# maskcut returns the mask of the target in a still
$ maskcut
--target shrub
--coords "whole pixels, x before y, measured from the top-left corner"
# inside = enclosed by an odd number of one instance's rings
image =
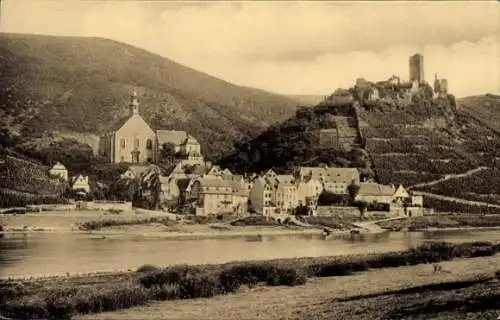
[[[136,272],[141,273],[148,273],[152,272],[160,270],[159,269],[158,267],[153,265],[147,264],[140,267],[136,270]]]
[[[139,278],[139,282],[146,288],[149,288],[155,285],[160,286],[167,284],[179,284],[183,278],[187,276],[189,272],[190,273],[194,273],[199,272],[198,268],[185,265],[181,265],[172,267],[169,268],[156,270],[149,273]]]
[[[301,285],[305,284],[307,280],[306,276],[295,268],[281,267],[276,267],[270,269],[267,276],[266,281],[267,284],[273,286],[278,286],[282,285],[293,286]]]
[[[179,294],[181,299],[187,299],[203,297],[212,297],[220,293],[219,279],[216,274],[210,273],[187,273],[186,276],[179,281]]]

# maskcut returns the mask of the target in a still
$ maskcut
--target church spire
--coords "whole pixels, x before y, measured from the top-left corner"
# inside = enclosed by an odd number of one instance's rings
[[[130,103],[129,105],[132,110],[132,114],[135,115],[135,114],[139,114],[139,104],[137,100],[137,94],[135,90],[134,89],[131,93],[130,98]]]

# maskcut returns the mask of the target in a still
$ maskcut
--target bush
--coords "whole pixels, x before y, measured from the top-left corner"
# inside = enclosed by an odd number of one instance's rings
[[[147,273],[154,272],[159,270],[161,269],[156,266],[147,264],[140,267],[135,271],[138,273]]]
[[[307,279],[305,275],[296,269],[292,268],[283,267],[281,268],[277,267],[270,269],[266,279],[266,283],[271,286],[278,286],[282,285],[293,286],[302,285],[306,283]]]
[[[220,293],[219,279],[216,274],[210,273],[187,273],[185,277],[180,280],[178,285],[179,289],[180,299],[187,299],[203,297],[212,297]]]

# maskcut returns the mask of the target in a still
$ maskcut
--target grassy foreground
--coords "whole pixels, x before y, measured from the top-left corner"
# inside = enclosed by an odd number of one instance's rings
[[[3,316],[15,318],[52,318],[63,319],[78,314],[94,313],[122,309],[145,304],[151,301],[185,299],[208,297],[235,292],[243,285],[254,285],[260,283],[265,283],[270,286],[295,286],[305,284],[308,278],[321,277],[346,276],[358,271],[381,268],[437,262],[462,257],[472,257],[491,256],[500,251],[500,244],[482,243],[477,242],[456,245],[445,243],[427,243],[415,248],[400,252],[342,257],[301,258],[254,262],[238,262],[219,265],[177,266],[162,269],[152,266],[144,266],[135,273],[122,273],[114,276],[97,278],[93,277],[83,278],[55,278],[44,281],[0,281],[0,309]]]

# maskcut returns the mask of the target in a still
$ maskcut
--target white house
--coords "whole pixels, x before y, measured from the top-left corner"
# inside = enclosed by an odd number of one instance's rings
[[[370,182],[363,182],[365,183],[360,183],[360,187],[356,196],[355,197],[355,201],[362,201],[368,203],[373,203],[392,204],[394,197],[395,189],[393,186],[381,185],[376,183]]]
[[[309,206],[315,206],[320,195],[323,191],[323,184],[319,181],[314,179],[310,179],[306,181],[299,181],[297,185],[297,200],[298,204]]]
[[[49,172],[52,176],[56,176],[68,181],[68,171],[64,165],[59,162],[57,162],[49,171]]]
[[[298,169],[297,176],[300,181],[316,180],[322,183],[324,190],[336,194],[349,194],[349,185],[354,184],[359,185],[360,181],[360,175],[357,168],[338,168],[325,166],[323,167],[299,167]]]
[[[88,176],[78,175],[79,176],[74,176],[72,179],[72,189],[75,190],[82,190],[88,193],[90,192],[90,188]]]
[[[191,199],[196,199],[196,207],[197,213],[202,215],[224,213],[231,213],[233,210],[232,187],[230,182],[222,179],[204,178],[199,178],[193,183],[190,195]]]

